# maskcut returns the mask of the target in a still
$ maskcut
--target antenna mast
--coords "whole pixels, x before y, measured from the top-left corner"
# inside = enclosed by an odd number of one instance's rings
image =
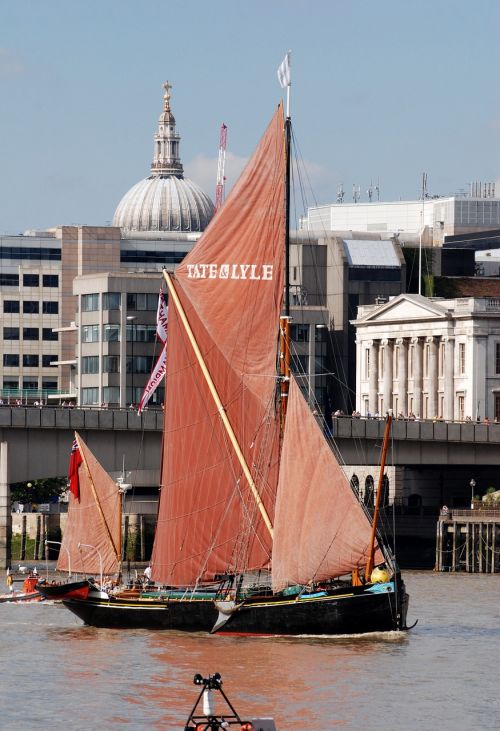
[[[215,201],[215,210],[217,211],[222,206],[224,195],[225,181],[226,179],[224,174],[225,170],[226,151],[227,133],[227,126],[223,123],[220,129],[220,137],[218,159],[217,179]]]

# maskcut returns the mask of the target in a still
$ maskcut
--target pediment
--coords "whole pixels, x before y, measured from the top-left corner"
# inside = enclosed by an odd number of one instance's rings
[[[419,295],[399,295],[383,305],[369,313],[362,321],[365,322],[383,322],[415,320],[416,321],[432,319],[447,319],[450,315],[447,309],[439,304]]]

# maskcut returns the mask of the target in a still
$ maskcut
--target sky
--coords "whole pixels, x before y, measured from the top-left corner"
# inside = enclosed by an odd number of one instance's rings
[[[228,125],[226,174],[228,190],[251,154],[283,94],[275,73],[287,50],[292,50],[291,112],[296,143],[302,161],[305,196],[296,207],[335,202],[338,186],[344,184],[346,202],[352,200],[352,185],[359,186],[363,202],[370,184],[380,186],[380,200],[413,200],[419,197],[423,172],[427,173],[427,188],[430,195],[451,195],[468,191],[470,181],[496,182],[500,197],[500,2],[496,0],[295,0],[261,0],[222,2],[185,0],[0,0],[0,233],[14,233],[66,224],[110,224],[117,204],[130,187],[148,175],[153,153],[153,137],[162,108],[163,82],[168,79],[173,84],[171,103],[181,140],[180,151],[186,174],[215,199],[220,125]]]

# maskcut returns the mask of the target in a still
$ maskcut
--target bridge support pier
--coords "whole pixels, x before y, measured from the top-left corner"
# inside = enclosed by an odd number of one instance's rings
[[[1,442],[0,445],[0,569],[5,569],[10,566],[11,556],[11,539],[12,519],[11,510],[10,489],[8,481],[8,447],[7,442]]]

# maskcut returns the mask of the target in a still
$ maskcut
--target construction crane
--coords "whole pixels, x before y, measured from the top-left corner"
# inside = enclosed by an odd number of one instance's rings
[[[216,185],[215,206],[216,211],[220,208],[223,202],[225,181],[226,179],[224,174],[225,168],[227,134],[227,126],[223,123],[220,129],[220,136],[218,160],[217,181]]]

